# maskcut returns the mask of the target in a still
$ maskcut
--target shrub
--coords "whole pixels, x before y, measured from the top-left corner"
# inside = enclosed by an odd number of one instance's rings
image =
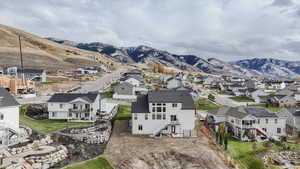
[[[257,158],[254,158],[250,160],[249,158],[248,169],[265,169],[265,165],[264,165],[263,161]]]

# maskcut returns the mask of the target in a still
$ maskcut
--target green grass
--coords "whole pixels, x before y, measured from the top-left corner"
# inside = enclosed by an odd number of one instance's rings
[[[250,98],[243,96],[234,96],[236,97],[231,97],[229,98],[237,102],[254,102],[254,100]]]
[[[265,105],[267,104],[254,104],[252,105],[248,105],[251,106],[257,106],[267,108],[269,111],[274,112],[279,112],[282,108],[268,105],[270,106]]]
[[[205,98],[201,98],[197,100],[196,103],[196,109],[199,110],[209,110],[207,111],[212,110],[219,108],[220,106],[216,104]]]
[[[107,161],[105,157],[98,157],[98,158],[84,162],[85,163],[76,164],[72,166],[65,168],[66,169],[113,169],[113,168],[109,162]]]
[[[221,91],[219,92],[218,93],[218,94],[223,95],[230,95],[230,92],[226,91]]]
[[[119,105],[118,113],[117,114],[115,118],[113,119],[120,120],[126,120],[130,119],[132,114],[131,113],[131,106],[129,105]]]
[[[113,92],[112,91],[109,91],[101,93],[101,96],[105,98],[112,98],[113,96]]]
[[[226,153],[232,157],[241,169],[253,169],[255,168],[251,167],[251,163],[253,163],[253,161],[262,160],[258,155],[259,154],[269,150],[279,151],[282,150],[282,147],[277,145],[271,142],[271,146],[267,148],[263,146],[263,142],[256,142],[256,152],[253,148],[253,143],[251,142],[244,142],[232,139],[230,139],[228,143],[228,150]],[[299,143],[295,144],[284,143],[289,146],[291,150],[298,150],[300,149],[300,145]],[[282,167],[276,166],[271,166],[272,169],[279,169]]]
[[[91,123],[81,122],[67,122],[63,120],[35,120],[26,116],[25,115],[26,109],[28,105],[22,105],[20,109],[20,122],[21,124],[30,128],[38,132],[45,134],[47,134],[55,132],[69,127],[83,126],[87,126],[92,124]]]

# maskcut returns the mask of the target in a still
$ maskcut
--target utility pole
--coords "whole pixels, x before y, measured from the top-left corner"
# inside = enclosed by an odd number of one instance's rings
[[[21,75],[23,86],[25,84],[24,69],[23,62],[22,47],[21,40],[21,36],[20,35],[18,36],[19,40],[19,44],[20,54],[21,68]]]

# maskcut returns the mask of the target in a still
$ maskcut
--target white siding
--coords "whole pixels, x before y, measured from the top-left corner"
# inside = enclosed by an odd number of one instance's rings
[[[4,118],[2,119],[4,120],[0,120],[0,124],[1,123],[7,127],[8,127],[16,131],[17,132],[19,132],[19,106],[10,106],[12,107],[8,107],[0,108],[0,113],[2,113]]]

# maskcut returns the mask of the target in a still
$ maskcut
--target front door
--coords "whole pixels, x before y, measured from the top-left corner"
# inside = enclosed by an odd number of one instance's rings
[[[176,132],[176,127],[177,126],[173,125],[171,127],[171,133],[175,134]]]

